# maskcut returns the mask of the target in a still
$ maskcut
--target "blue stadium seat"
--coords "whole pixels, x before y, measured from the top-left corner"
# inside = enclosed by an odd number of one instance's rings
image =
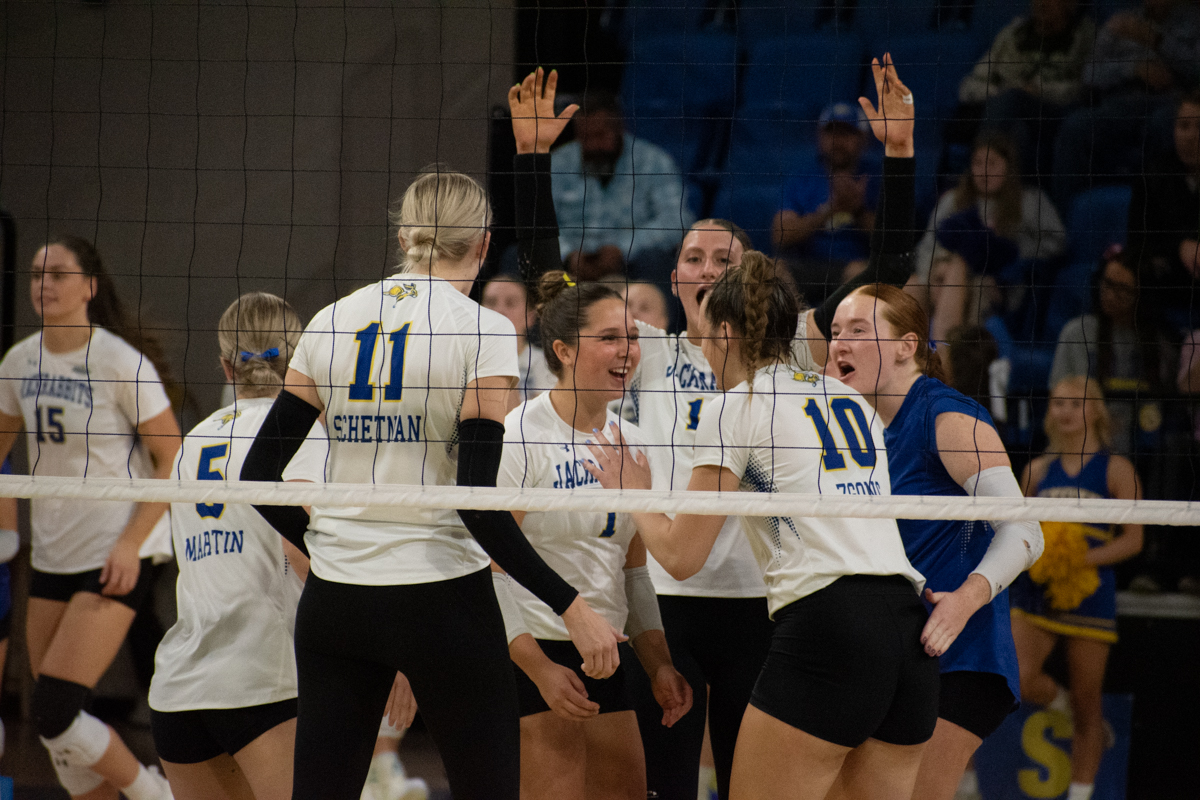
[[[972,0],[892,0],[858,0],[853,24],[874,48],[885,44],[893,38],[935,31],[965,30]]]
[[[830,103],[840,101],[853,103],[858,96],[865,61],[862,41],[856,34],[848,32],[839,34],[809,34],[774,38],[756,43],[750,48],[742,84],[741,107],[749,118],[777,118],[808,123],[796,126],[794,132],[809,142],[815,138],[816,122],[821,110]]]
[[[682,172],[698,175],[713,168],[722,149],[734,108],[737,82],[737,38],[731,34],[710,32],[674,35],[646,35],[639,33],[629,42],[629,53],[621,92],[626,117],[634,133],[658,144],[673,155]]]
[[[699,32],[708,27],[720,24],[721,20],[714,18],[711,0],[623,0],[615,5],[622,15],[620,33],[621,38],[626,44],[638,37],[648,34],[679,34]]]
[[[1132,189],[1124,184],[1098,187],[1079,194],[1072,203],[1066,223],[1067,230],[1071,246],[1071,262],[1095,265],[1107,247],[1114,243],[1124,244],[1127,239],[1128,216]]]
[[[777,112],[756,114],[750,110],[742,109],[734,121],[729,143],[728,158],[723,172],[734,179],[762,182],[772,182],[782,187],[792,176],[814,169],[816,164],[816,147],[814,137],[815,121],[787,119]]]
[[[736,29],[741,41],[752,45],[756,42],[774,37],[810,34],[821,28],[837,26],[838,0],[740,0],[737,10]]]
[[[780,183],[727,176],[717,194],[709,216],[730,219],[745,229],[757,249],[771,253],[771,221],[781,205],[781,188]]]
[[[1029,15],[1029,0],[977,0],[971,16],[971,30],[985,48],[989,47],[998,33],[1018,16]]]
[[[885,43],[872,45],[880,54],[886,49],[891,55],[901,78],[914,94],[917,104],[917,135],[920,142],[940,141],[940,131],[945,120],[953,117],[958,101],[958,90],[961,80],[973,67],[980,52],[980,45],[972,34],[961,32],[943,32],[893,36]],[[873,79],[868,73],[864,85],[864,93],[869,97],[874,97]]]

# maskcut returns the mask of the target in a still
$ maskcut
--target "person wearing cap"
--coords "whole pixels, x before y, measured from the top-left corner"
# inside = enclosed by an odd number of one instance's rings
[[[604,91],[585,94],[574,120],[576,140],[556,148],[551,155],[553,196],[560,222],[562,258],[571,274],[586,280],[595,280],[610,274],[626,274],[632,278],[653,281],[666,292],[678,242],[695,218],[686,203],[682,178],[674,159],[664,150],[627,132],[618,98]]]
[[[793,177],[783,190],[783,207],[773,219],[772,236],[774,248],[789,264],[808,303],[820,303],[831,289],[841,284],[846,266],[868,259],[870,231],[873,227],[879,190],[879,169],[868,157],[868,122],[857,104],[838,102],[825,107],[818,119],[817,162],[803,174]]]

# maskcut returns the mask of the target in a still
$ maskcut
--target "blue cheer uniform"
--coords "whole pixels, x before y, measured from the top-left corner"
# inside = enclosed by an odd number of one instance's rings
[[[1118,640],[1116,628],[1116,583],[1113,568],[1105,566],[1098,569],[1101,585],[1074,609],[1063,611],[1052,609],[1042,586],[1032,581],[1026,571],[1012,585],[1013,614],[1038,627],[1056,634],[1081,637],[1113,644]],[[1051,462],[1044,477],[1037,487],[1039,497],[1068,498],[1111,498],[1108,488],[1108,469],[1111,455],[1103,449],[1092,456],[1075,477],[1068,476],[1059,458]],[[1089,549],[1108,543],[1114,538],[1112,525],[1085,525]]]
[[[959,412],[994,427],[989,413],[983,406],[933,378],[921,376],[909,391],[898,413],[884,432],[891,477],[892,494],[966,497],[966,491],[950,477],[939,455],[935,425],[939,414]],[[995,535],[989,523],[980,521],[897,520],[906,552],[913,566],[926,577],[926,586],[936,593],[957,590],[981,561]],[[1008,590],[1003,591],[971,617],[956,640],[940,658],[941,674],[960,672],[992,673],[1003,677],[1014,700],[1020,697],[1018,665],[1011,629]]]

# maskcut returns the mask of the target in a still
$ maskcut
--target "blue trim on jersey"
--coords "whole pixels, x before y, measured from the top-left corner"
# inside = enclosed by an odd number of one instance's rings
[[[990,414],[980,404],[932,378],[921,376],[909,391],[897,415],[884,431],[893,495],[967,496],[965,490],[948,475],[938,452],[935,426],[937,417],[944,413],[960,412],[994,428]],[[978,565],[995,534],[986,521],[897,520],[905,550],[912,565],[926,577],[926,586],[935,592],[957,590]],[[1008,592],[1003,592],[973,615],[951,647],[940,659],[941,672],[967,671],[990,672],[1004,677],[1015,699],[1020,697],[1018,665],[1011,630]]]

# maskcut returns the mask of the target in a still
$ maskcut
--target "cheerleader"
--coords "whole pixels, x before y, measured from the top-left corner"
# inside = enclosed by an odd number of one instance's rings
[[[167,478],[180,443],[180,431],[156,366],[157,344],[126,322],[118,297],[96,249],[86,240],[67,236],[52,241],[37,251],[32,264],[31,299],[43,329],[13,346],[0,363],[0,460],[8,455],[21,428],[25,429],[32,474],[77,477]],[[118,792],[133,800],[153,800],[171,796],[164,777],[140,764],[111,728],[85,711],[91,690],[113,660],[149,588],[151,560],[170,559],[170,534],[166,503],[97,502],[55,499],[32,502],[32,573],[27,618],[27,638],[31,668],[36,680],[31,704],[34,723],[63,787],[74,797],[115,798]]]
[[[516,689],[489,567],[489,556],[561,617],[591,677],[606,678],[617,668],[620,635],[536,554],[508,512],[380,507],[313,509],[312,518],[295,507],[261,507],[277,530],[310,552],[310,571],[297,612],[295,636],[299,696],[293,798],[357,799],[363,787],[385,703],[398,670],[406,676],[441,755],[454,797],[516,799],[519,793],[519,728]],[[502,450],[503,422],[518,373],[513,324],[467,298],[488,248],[490,208],[483,187],[460,173],[426,172],[406,190],[396,217],[404,260],[401,272],[341,299],[317,314],[301,337],[280,394],[259,431],[242,468],[243,480],[277,480],[322,411],[329,434],[328,478],[332,482],[449,486],[494,485]]]
[[[637,719],[627,687],[625,663],[610,677],[596,681],[580,671],[580,657],[559,617],[527,590],[513,585],[494,567],[497,594],[504,612],[510,652],[519,669],[516,674],[521,717],[521,794],[525,800],[598,797],[645,798],[645,765]],[[602,488],[583,468],[591,432],[620,419],[607,406],[621,397],[640,357],[637,329],[620,294],[611,285],[573,282],[565,272],[548,272],[542,277],[539,309],[541,336],[549,368],[558,377],[554,389],[516,408],[506,419],[505,449],[497,485],[584,490]],[[645,550],[629,514],[603,513],[514,512],[515,517],[541,557],[574,585],[614,628],[626,631],[661,705],[661,724],[671,726],[690,708],[691,691],[687,681],[673,668],[646,562]],[[642,443],[634,425],[621,428],[634,447]]]
[[[1098,584],[1092,593],[1067,605],[1053,601],[1049,587],[1035,584],[1026,572],[1013,585],[1012,628],[1020,670],[1022,699],[1072,715],[1071,783],[1067,793],[1068,800],[1090,800],[1108,736],[1102,714],[1102,687],[1109,650],[1117,642],[1114,564],[1136,556],[1143,546],[1143,526],[1134,524],[1080,526],[1088,547],[1083,567]],[[1046,453],[1028,464],[1021,478],[1027,497],[1141,499],[1140,481],[1130,460],[1110,452],[1110,420],[1102,391],[1096,381],[1077,376],[1061,381],[1053,388],[1044,425],[1049,441]],[[1044,663],[1059,640],[1065,636],[1069,693],[1044,672]]]
[[[908,560],[893,520],[823,519],[744,516],[741,522],[765,579],[774,629],[769,650],[743,718],[732,769],[730,794],[735,797],[825,798],[836,781],[842,797],[909,800],[924,746],[934,730],[937,701],[937,660],[925,652],[919,637],[928,617],[918,594],[924,581]],[[726,272],[703,298],[705,333],[701,345],[722,392],[700,421],[688,491],[821,492],[889,494],[888,465],[881,427],[863,397],[837,380],[799,369],[792,359],[798,301],[769,258],[751,250],[737,268]],[[662,513],[632,515],[651,553],[675,579],[684,579],[701,570],[720,534],[726,518],[679,513],[672,519]],[[588,471],[607,488],[651,488],[651,471],[646,459],[621,443],[618,429],[610,428],[615,444],[599,433]]]
[[[663,800],[695,799],[707,715],[720,797],[728,798],[729,776],[742,717],[769,646],[771,631],[762,576],[738,519],[730,518],[702,569],[686,580],[676,580],[651,556],[649,564],[675,666],[689,679],[695,701],[691,712],[672,728],[663,728],[651,688],[635,671],[631,675],[647,761],[648,787]],[[657,457],[652,460],[656,488],[686,488],[699,422],[720,393],[701,346],[700,296],[753,245],[736,223],[710,218],[695,223],[682,240],[672,278],[673,292],[682,304],[687,328],[680,336],[640,323],[642,361],[632,377],[621,414],[637,424]],[[885,144],[884,187],[870,268],[815,309],[798,312],[791,358],[802,369],[816,370],[825,364],[829,324],[839,301],[857,285],[877,281],[903,285],[910,277],[914,221],[913,106],[911,92],[901,83],[888,55],[872,66],[880,106],[860,100],[878,139]],[[523,270],[533,276],[561,267],[551,185],[549,149],[576,107],[571,105],[556,117],[552,108],[558,75],[537,70],[509,92],[518,155],[514,160],[517,224]]]
[[[1039,557],[1042,547],[1041,529],[1034,523],[897,520],[910,563],[924,575],[931,616],[921,636],[927,652],[940,658],[940,690],[937,727],[922,760],[913,798],[951,800],[973,753],[1016,706],[1019,690],[1017,662],[1009,620],[1007,586]],[[828,372],[864,395],[885,427],[891,490],[893,495],[982,496],[1022,496],[1008,458],[986,409],[941,382],[941,359],[929,348],[929,319],[914,298],[893,286],[873,285],[855,290],[841,303],[834,318]]]
[[[248,505],[174,503],[171,510],[172,541],[180,562],[177,595],[178,619],[159,644],[149,696],[152,734],[175,798],[287,798],[291,795],[296,706],[296,686],[292,631],[308,559],[280,536]],[[174,474],[183,479],[220,480],[239,473],[247,449],[282,386],[286,365],[303,330],[297,315],[281,298],[263,292],[241,296],[222,314],[218,329],[220,361],[227,380],[234,386],[236,402],[213,413],[187,435],[176,461]],[[324,456],[315,441],[292,460],[288,477],[323,482]]]

